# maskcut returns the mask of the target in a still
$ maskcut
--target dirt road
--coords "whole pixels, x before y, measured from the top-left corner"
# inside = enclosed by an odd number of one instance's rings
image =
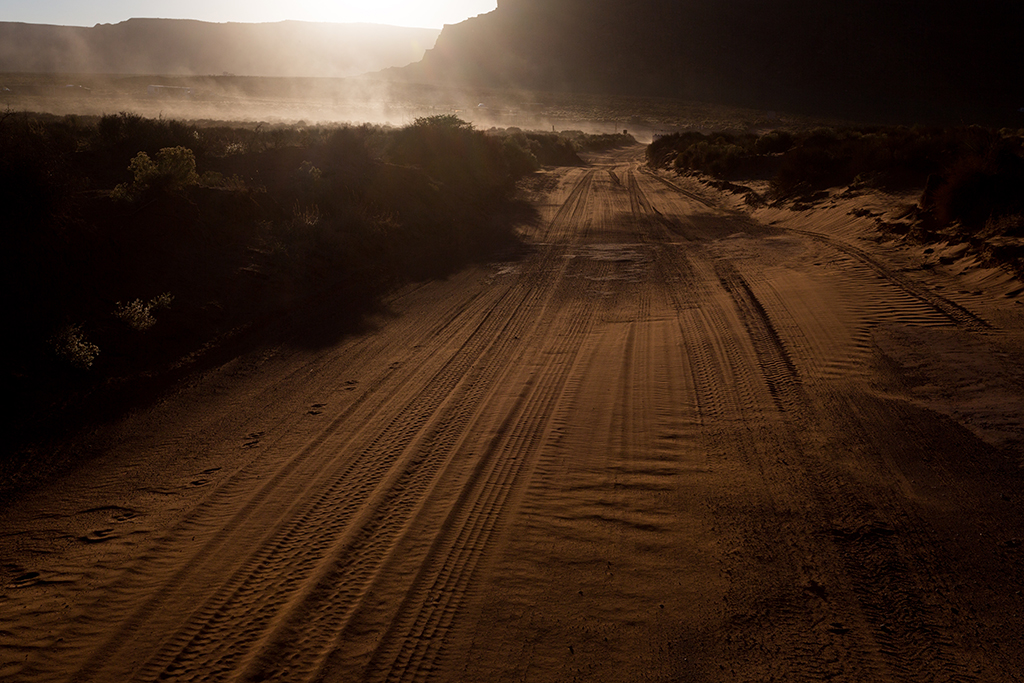
[[[858,238],[865,221],[840,210],[742,215],[686,185],[645,172],[638,147],[597,157],[589,167],[546,170],[528,188],[541,220],[523,228],[530,252],[395,294],[373,328],[324,350],[286,344],[220,368],[120,424],[102,457],[1,513],[0,679],[23,681],[1024,681],[1024,474],[1024,315],[991,274],[965,263],[910,269],[915,254]]]

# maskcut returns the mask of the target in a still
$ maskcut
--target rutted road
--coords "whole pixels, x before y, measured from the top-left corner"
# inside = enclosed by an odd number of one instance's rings
[[[377,327],[319,352],[280,349],[228,364],[122,424],[107,453],[79,472],[1,512],[0,678],[22,681],[683,681],[687,680],[1024,681],[1024,549],[1021,317],[993,321],[885,264],[884,257],[829,233],[767,226],[704,201],[698,193],[642,170],[638,148],[602,155],[588,167],[546,170],[528,187],[541,219],[523,229],[530,253],[396,293]],[[996,442],[970,420],[928,408],[929,395],[956,393],[967,357],[992,360],[993,375],[968,378],[1001,399],[985,413],[1007,438]]]

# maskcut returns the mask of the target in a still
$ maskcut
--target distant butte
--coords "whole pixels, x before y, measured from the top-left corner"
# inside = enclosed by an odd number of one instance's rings
[[[257,24],[208,22],[165,19],[133,19],[115,24],[99,24],[91,28],[0,22],[0,72],[116,74],[215,75],[226,73],[241,76],[291,77],[348,77],[417,61],[436,40],[439,30],[360,24],[338,24],[289,21]]]

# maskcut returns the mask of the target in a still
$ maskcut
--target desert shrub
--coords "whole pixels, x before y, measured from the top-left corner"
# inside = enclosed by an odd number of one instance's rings
[[[238,191],[244,191],[248,186],[244,179],[236,174],[228,176],[216,171],[206,171],[198,176],[198,183],[204,187]]]
[[[673,163],[675,168],[682,171],[693,170],[698,170],[719,178],[732,177],[739,168],[747,153],[742,147],[734,143],[731,139],[724,137],[718,137],[710,140],[701,140],[679,152],[676,156]]]
[[[562,134],[536,131],[524,131],[516,126],[505,129],[491,128],[486,134],[490,137],[501,140],[505,147],[504,153],[509,165],[509,172],[514,176],[518,177],[538,170],[541,165],[558,166],[573,166],[582,164],[572,140]]]
[[[99,353],[99,347],[86,339],[80,324],[67,324],[61,328],[50,338],[50,346],[57,358],[73,367],[84,370],[91,367]]]
[[[318,204],[304,205],[297,202],[293,209],[293,220],[296,225],[310,227],[314,227],[320,223],[322,217]]]
[[[723,133],[706,136],[695,131],[658,138],[648,151],[648,163],[670,165],[679,172],[697,171],[719,178],[732,178],[753,169],[752,161],[756,155],[752,150],[756,141],[755,136],[740,136]]]
[[[202,157],[207,153],[203,135],[196,126],[175,120],[146,118],[132,112],[122,112],[101,117],[96,126],[95,137],[92,143],[93,149],[113,158],[122,158],[134,152],[141,151],[154,156],[161,148],[176,147],[186,147],[193,150],[196,155]]]
[[[776,196],[781,197],[842,185],[861,184],[888,189],[904,189],[923,186],[929,175],[943,172],[957,164],[967,164],[956,176],[976,175],[977,158],[992,157],[993,150],[1008,149],[1021,157],[1021,137],[1014,132],[1002,132],[974,127],[934,129],[905,127],[821,128],[803,132],[771,131],[759,136],[686,132],[659,137],[647,149],[648,164],[655,167],[670,167],[680,172],[696,171],[721,178],[761,178],[771,180]],[[994,175],[991,169],[981,174]]]
[[[791,133],[784,131],[771,131],[758,137],[754,144],[754,152],[762,155],[781,154],[790,150],[794,143],[794,138]]]
[[[341,167],[352,172],[362,172],[371,165],[383,146],[383,134],[380,129],[369,125],[364,125],[357,127],[344,127],[335,129],[325,136],[324,145],[328,156],[336,167]]]
[[[152,311],[162,308],[168,308],[173,300],[173,296],[168,292],[159,295],[148,301],[137,299],[127,303],[117,302],[113,316],[133,330],[141,332],[151,328],[157,323]]]
[[[531,152],[540,164],[556,166],[571,166],[582,165],[583,161],[578,155],[575,142],[561,134],[533,132],[523,133]]]
[[[439,115],[416,119],[413,124],[393,133],[387,153],[388,158],[393,162],[420,168],[437,181],[460,193],[472,188],[476,193],[489,196],[509,188],[516,178],[508,154],[512,151],[499,140],[474,129],[472,125],[453,115]],[[477,198],[472,195],[461,194],[467,202]]]
[[[631,135],[627,133],[597,134],[589,134],[578,130],[562,131],[559,135],[569,140],[577,152],[600,151],[633,145],[637,143],[636,139]]]
[[[227,127],[210,129],[123,113],[94,119],[0,112],[0,198],[4,202],[2,271],[8,298],[9,341],[13,348],[5,372],[27,379],[9,390],[24,398],[25,411],[61,400],[62,391],[87,393],[106,384],[105,372],[127,377],[162,372],[171,356],[181,357],[238,324],[265,318],[269,307],[284,307],[354,285],[371,298],[397,282],[443,274],[511,238],[505,209],[516,177],[537,167],[529,137],[509,141],[485,135],[453,117],[420,120],[403,130],[383,127]],[[123,291],[175,291],[175,315],[164,320],[158,311],[170,303],[170,295],[125,300]],[[138,337],[158,320],[170,329],[158,339]],[[98,372],[67,374],[58,365],[97,370],[96,358],[106,358]],[[129,207],[117,205],[116,198],[148,198]],[[95,320],[95,325],[66,323]]]
[[[146,152],[139,152],[129,163],[128,170],[133,174],[133,181],[129,184],[118,185],[112,193],[115,198],[125,200],[133,200],[149,190],[180,190],[199,183],[201,177],[197,174],[194,154],[191,149],[179,147],[161,148],[156,156],[156,161],[152,160]]]
[[[929,211],[938,225],[943,226],[958,222],[971,229],[979,229],[992,219],[1024,213],[1024,159],[1009,146],[998,146],[991,149],[985,154],[971,154],[957,159],[942,175],[935,177],[921,198],[922,208]]]
[[[663,167],[673,163],[675,158],[679,153],[695,143],[705,138],[700,132],[687,131],[657,137],[647,148],[646,153],[648,164],[655,167]]]
[[[522,139],[508,135],[503,141],[503,154],[508,164],[509,172],[512,176],[520,177],[539,170],[541,163],[533,150],[534,146],[524,135]],[[538,150],[545,148],[539,143],[535,143]]]
[[[779,169],[773,180],[773,186],[779,194],[788,194],[800,188],[817,189],[849,183],[854,177],[849,168],[849,158],[840,150],[829,143],[803,144],[795,147],[783,155]]]
[[[309,161],[307,160],[301,163],[295,174],[294,179],[296,188],[300,196],[307,198],[315,197],[318,193],[322,191],[324,183],[323,176],[323,172]]]
[[[3,232],[8,248],[15,232],[35,230],[50,218],[64,212],[68,201],[77,184],[72,172],[73,168],[72,160],[78,145],[73,129],[52,118],[38,118],[15,114],[9,114],[0,119],[0,202],[4,208]]]
[[[648,165],[684,172],[695,171],[718,177],[755,177],[771,179],[772,194],[777,199],[806,196],[829,187],[864,186],[893,190],[924,188],[919,201],[924,232],[956,225],[964,238],[1014,237],[1024,233],[1024,136],[1020,131],[986,129],[975,126],[942,129],[899,126],[895,127],[819,128],[805,132],[770,131],[752,140],[747,136],[687,132],[657,138],[647,149]],[[1020,259],[1020,255],[1009,255],[1010,247],[1003,245],[1003,260]]]

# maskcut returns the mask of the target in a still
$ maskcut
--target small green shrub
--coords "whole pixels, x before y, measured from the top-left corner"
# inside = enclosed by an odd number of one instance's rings
[[[145,151],[139,152],[129,163],[128,169],[133,175],[132,184],[121,184],[116,187],[111,195],[118,199],[131,200],[152,189],[181,190],[187,187],[199,184],[200,178],[196,171],[195,155],[191,149],[179,146],[160,149],[154,162]]]

